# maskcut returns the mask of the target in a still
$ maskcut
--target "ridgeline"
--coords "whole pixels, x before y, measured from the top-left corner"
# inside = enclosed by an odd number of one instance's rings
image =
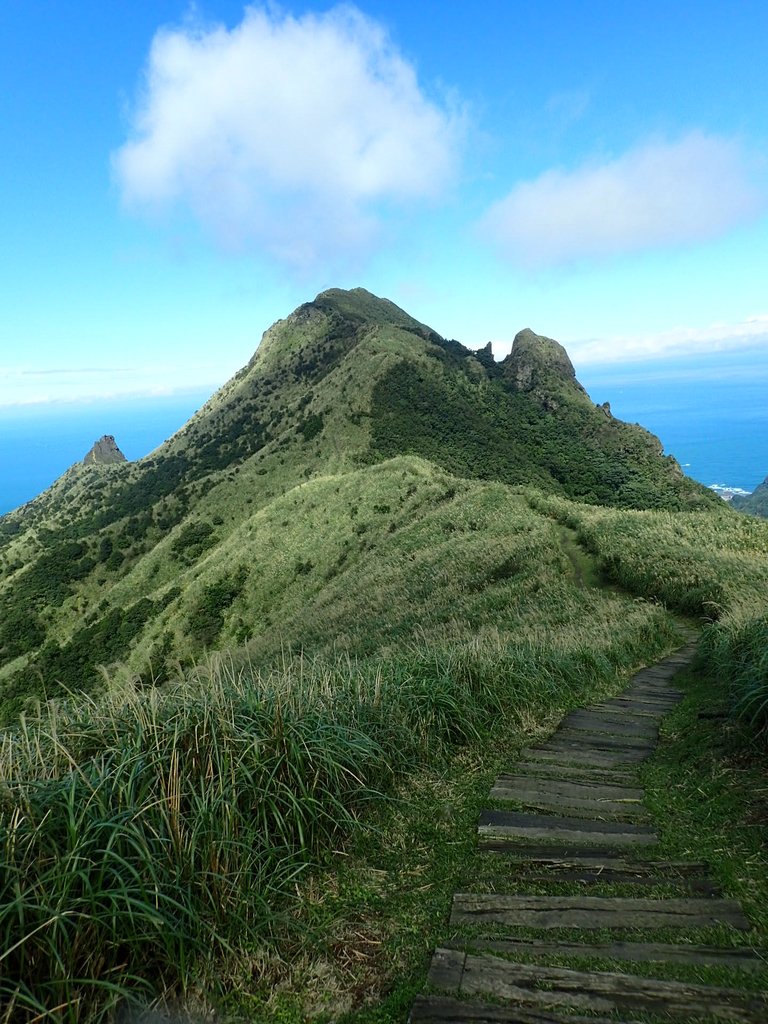
[[[684,474],[654,436],[591,402],[558,342],[523,329],[504,361],[441,336],[391,303],[364,290],[324,292],[266,331],[253,358],[170,439],[144,459],[129,463],[109,436],[35,500],[0,519],[0,717],[5,727],[1,769],[0,943],[10,951],[0,995],[31,1015],[74,999],[71,1021],[107,1019],[112,999],[151,1000],[158,991],[230,993],[243,1014],[287,981],[275,963],[302,963],[314,872],[383,806],[380,796],[417,791],[421,780],[514,735],[521,743],[574,706],[619,689],[630,671],[670,650],[680,639],[680,614],[703,622],[701,670],[717,674],[725,707],[752,739],[763,735],[768,713],[764,650],[768,627],[768,524],[740,514]],[[420,952],[413,946],[377,967],[370,992],[381,994],[400,969],[413,974]],[[366,989],[350,993],[336,977],[327,992],[352,1010]],[[315,922],[325,944],[334,928]]]

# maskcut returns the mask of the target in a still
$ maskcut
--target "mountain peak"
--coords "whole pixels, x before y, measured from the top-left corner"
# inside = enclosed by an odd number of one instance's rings
[[[551,400],[553,391],[560,391],[564,385],[586,396],[586,392],[576,378],[575,369],[564,347],[553,339],[537,334],[529,328],[525,328],[516,334],[511,352],[502,362],[504,373],[518,390],[528,392],[541,399],[546,396]]]
[[[114,464],[128,461],[117,445],[114,436],[110,435],[104,435],[95,442],[90,450],[82,460],[82,465],[103,464]]]

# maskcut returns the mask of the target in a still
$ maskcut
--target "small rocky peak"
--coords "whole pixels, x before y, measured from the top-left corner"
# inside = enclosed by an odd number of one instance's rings
[[[485,346],[475,351],[474,354],[475,358],[487,369],[492,370],[496,368],[496,363],[493,354],[492,347],[492,343],[488,342]]]
[[[82,461],[84,465],[101,464],[113,464],[128,461],[117,445],[114,436],[110,435],[105,435],[96,441]]]
[[[559,390],[563,384],[568,385],[570,390],[575,390],[581,394],[587,394],[576,379],[574,367],[564,347],[551,338],[538,335],[527,327],[516,335],[511,352],[502,362],[504,374],[519,391],[531,392],[541,398],[547,395],[550,400],[545,405],[555,407],[551,400],[553,390]]]

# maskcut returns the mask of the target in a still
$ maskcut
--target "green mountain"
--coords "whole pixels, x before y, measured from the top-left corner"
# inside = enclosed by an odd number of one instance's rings
[[[750,495],[735,495],[731,501],[731,506],[743,512],[764,518],[768,518],[768,476]]]
[[[74,1007],[68,1019],[101,1024],[170,999],[169,1013],[235,1020],[339,1019],[357,1004],[392,1001],[380,1020],[399,1021],[423,980],[425,931],[441,919],[477,814],[477,794],[508,759],[574,707],[615,694],[633,670],[678,645],[690,627],[680,614],[705,622],[700,645],[718,715],[732,708],[755,744],[768,732],[768,523],[736,513],[710,491],[687,479],[653,436],[590,402],[559,343],[524,329],[504,361],[443,338],[390,303],[360,290],[325,292],[267,331],[253,359],[166,443],[141,461],[126,462],[108,436],[33,502],[0,519],[0,834],[0,1003],[8,1020],[43,1020],[51,1007]],[[685,771],[697,807],[702,756],[685,732]],[[711,771],[722,802],[722,771]],[[763,891],[749,883],[756,907]]]
[[[267,330],[253,358],[159,449],[135,463],[125,462],[113,438],[104,438],[43,495],[0,520],[0,704],[13,716],[28,695],[91,687],[98,679],[97,665],[121,662],[127,672],[165,677],[212,647],[251,639],[266,652],[279,624],[281,641],[312,646],[298,619],[307,600],[329,602],[328,592],[365,536],[362,558],[374,562],[442,475],[534,488],[570,499],[628,508],[703,509],[719,503],[709,491],[685,477],[651,433],[613,418],[607,406],[595,407],[578,381],[563,347],[526,329],[517,335],[511,354],[497,364],[488,347],[476,353],[424,326],[390,302],[362,290],[325,292]],[[339,611],[319,620],[317,630],[346,629]]]

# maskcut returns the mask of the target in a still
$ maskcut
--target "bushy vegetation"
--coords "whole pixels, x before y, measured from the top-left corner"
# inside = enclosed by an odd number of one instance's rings
[[[631,592],[666,603],[669,607],[706,620],[700,645],[702,666],[728,691],[732,713],[744,719],[764,742],[768,728],[768,523],[733,512],[725,505],[708,513],[622,512],[594,508],[536,495],[531,504],[577,530],[581,542],[594,554],[607,578]]]
[[[116,689],[97,699],[50,703],[4,735],[0,749],[0,942],[4,951],[1,998],[21,1019],[57,1005],[63,1021],[101,1020],[118,998],[140,999],[167,988],[179,996],[196,984],[215,992],[224,964],[286,930],[298,875],[336,845],[372,799],[388,792],[396,779],[481,737],[503,713],[508,728],[522,729],[553,708],[564,708],[611,684],[637,653],[651,650],[658,638],[643,634],[639,615],[630,628],[616,617],[616,635],[598,638],[584,621],[584,639],[527,636],[506,642],[495,634],[430,651],[414,646],[389,659],[365,662],[308,663],[300,659],[264,676],[241,660],[220,659],[181,684],[160,689]]]
[[[404,453],[416,454],[459,476],[532,485],[581,501],[638,508],[681,508],[712,505],[715,499],[662,459],[656,440],[640,428],[609,419],[578,391],[561,382],[553,408],[516,389],[509,381],[495,373],[490,379],[473,377],[469,359],[447,374],[444,359],[432,364],[401,360],[378,378],[373,391],[371,448],[377,459]]]

